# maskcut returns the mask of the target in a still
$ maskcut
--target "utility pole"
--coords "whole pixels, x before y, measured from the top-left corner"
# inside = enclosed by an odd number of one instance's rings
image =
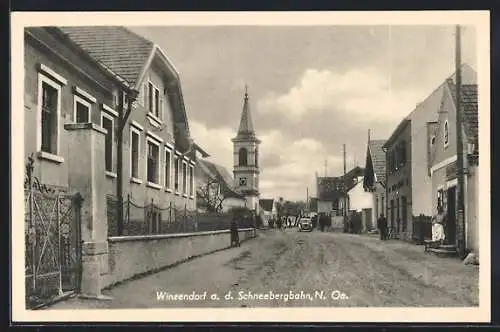
[[[343,212],[344,228],[344,232],[348,232],[347,217],[347,199],[346,178],[346,146],[347,145],[343,144],[343,170],[342,185],[344,202],[343,203]]]
[[[327,161],[325,158],[324,165],[324,176],[327,177]]]
[[[309,210],[310,208],[309,199],[308,186],[306,189],[306,209],[307,213],[311,212]]]
[[[455,58],[456,70],[456,126],[457,164],[456,168],[457,176],[457,208],[458,252],[461,259],[465,256],[465,219],[464,212],[465,208],[464,203],[464,159],[462,127],[462,116],[461,93],[462,78],[461,75],[461,39],[460,32],[461,28],[458,24],[456,27],[456,54]]]

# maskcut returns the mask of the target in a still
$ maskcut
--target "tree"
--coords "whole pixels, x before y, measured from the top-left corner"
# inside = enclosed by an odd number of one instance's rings
[[[223,202],[226,198],[223,192],[222,187],[223,180],[218,177],[214,176],[209,176],[207,175],[203,184],[199,185],[197,191],[197,198],[200,203],[205,207],[208,212],[214,212],[218,213],[222,212],[223,206]]]

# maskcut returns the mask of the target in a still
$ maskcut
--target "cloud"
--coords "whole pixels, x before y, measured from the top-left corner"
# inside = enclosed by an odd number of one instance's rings
[[[313,194],[315,171],[323,171],[326,159],[329,167],[334,167],[343,163],[340,158],[329,155],[323,143],[311,138],[298,138],[294,140],[278,129],[262,133],[259,137],[262,142],[260,148],[260,164],[261,168],[260,181],[261,198],[282,196],[288,199],[304,199],[307,186]],[[209,160],[225,167],[231,173],[233,165],[233,147],[231,139],[235,134],[233,130],[227,127],[210,129],[202,123],[192,120],[189,125],[194,140],[210,154]]]
[[[272,130],[259,136],[262,141],[260,152],[262,161],[273,160],[273,164],[261,163],[260,188],[263,197],[273,197],[282,196],[288,199],[303,199],[308,185],[312,191],[316,171],[324,170],[325,159],[329,167],[334,167],[342,163],[342,159],[329,155],[327,150],[323,143],[317,140],[310,138],[293,138],[278,130]]]
[[[341,73],[337,73],[329,70],[307,69],[294,87],[284,94],[270,93],[258,102],[258,109],[260,113],[267,114],[278,113],[294,123],[327,111],[345,113],[357,118],[356,121],[367,122],[383,118],[392,120],[411,110],[421,95],[419,91],[406,90],[402,91],[391,89],[390,79],[373,68],[366,68],[352,69]]]
[[[228,127],[221,127],[213,129],[210,129],[202,123],[191,120],[189,125],[190,125],[191,134],[195,142],[203,148],[206,152],[210,154],[210,160],[225,167],[230,171],[232,171],[233,161],[233,146],[231,140],[235,135],[234,131]]]

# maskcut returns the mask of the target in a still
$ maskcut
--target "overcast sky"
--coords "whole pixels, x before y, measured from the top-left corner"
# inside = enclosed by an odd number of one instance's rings
[[[315,195],[315,171],[324,176],[327,159],[326,175],[337,176],[342,174],[342,143],[347,145],[347,169],[357,164],[364,167],[368,131],[370,127],[372,139],[386,139],[403,117],[413,110],[416,104],[427,97],[442,81],[454,71],[454,27],[448,26],[376,26],[260,27],[214,26],[208,27],[135,27],[129,28],[158,44],[170,58],[180,74],[191,133],[194,139],[211,154],[210,160],[222,165],[231,171],[233,166],[231,138],[235,136],[241,113],[245,81],[248,85],[251,109],[255,129],[262,142],[260,150],[261,175],[260,180],[261,198],[282,197],[290,200],[305,199],[307,187],[311,196]],[[476,42],[474,28],[464,28],[462,36],[462,60],[476,69]]]

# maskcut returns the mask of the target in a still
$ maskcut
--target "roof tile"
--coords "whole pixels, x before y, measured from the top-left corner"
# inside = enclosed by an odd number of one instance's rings
[[[154,45],[152,42],[142,37],[123,27],[105,26],[76,26],[71,27],[59,27],[60,30],[76,44],[91,55],[92,57],[106,66],[111,70],[131,84],[136,83],[143,68]]]
[[[384,150],[383,152],[383,147],[386,141],[387,140],[371,140],[369,143],[370,154],[372,159],[373,168],[377,178],[377,181],[383,183],[385,182],[386,168],[386,158]]]
[[[260,199],[259,201],[259,205],[266,211],[272,211],[274,202],[274,199]]]
[[[479,148],[478,129],[478,99],[477,84],[463,84],[461,91],[461,98],[463,114],[463,119],[464,129],[467,136],[474,143],[475,149],[476,154]],[[456,85],[449,82],[450,92],[452,97],[455,102],[456,98]]]

